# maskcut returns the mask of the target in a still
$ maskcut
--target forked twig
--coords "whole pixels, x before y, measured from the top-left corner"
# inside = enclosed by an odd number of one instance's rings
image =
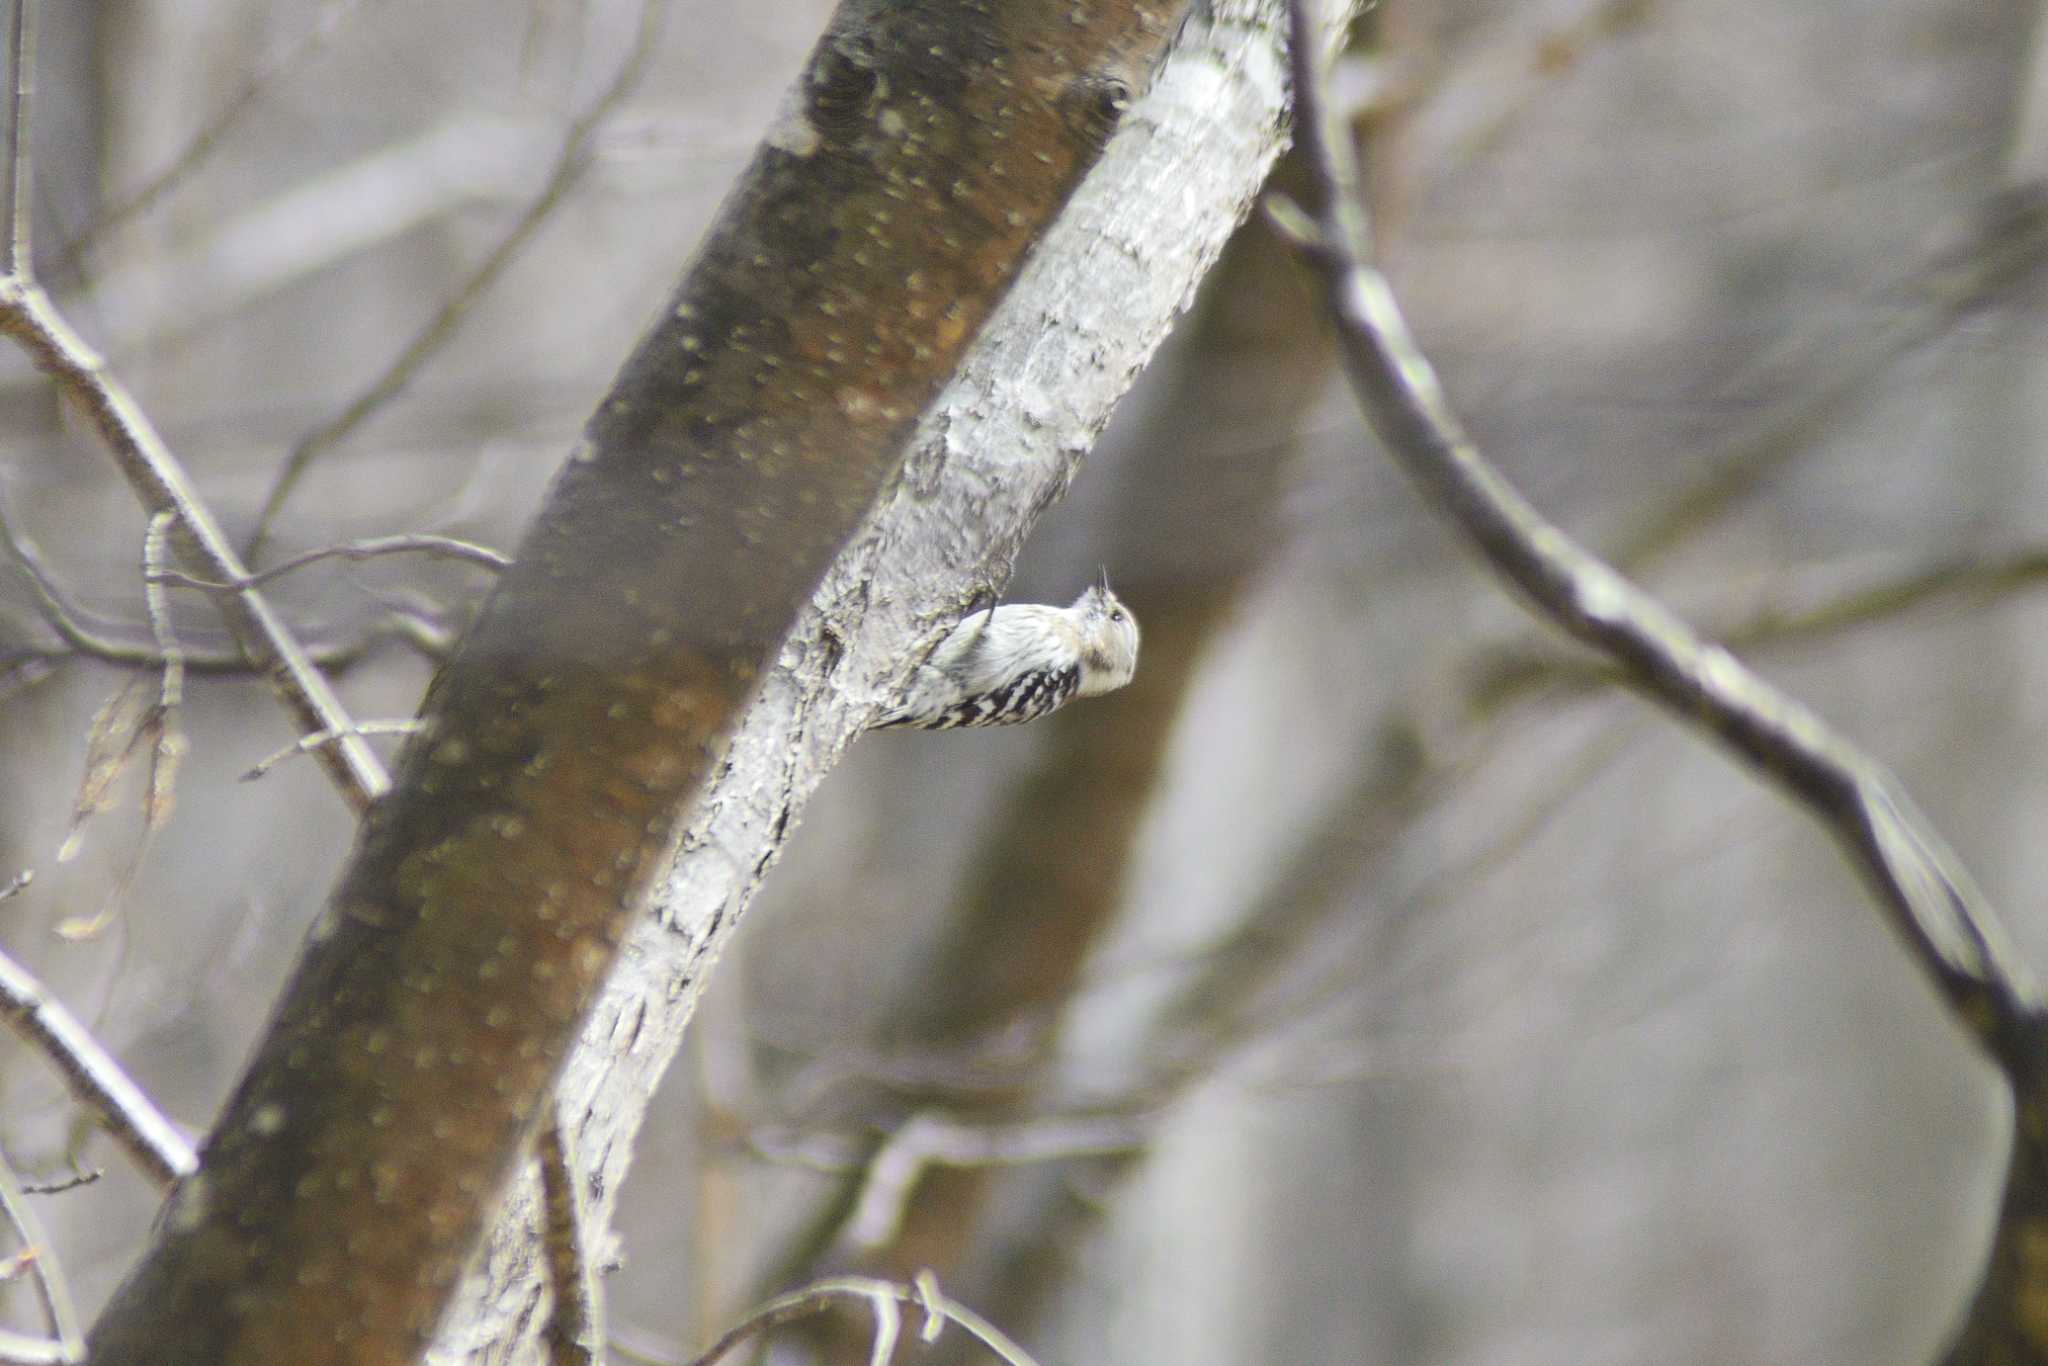
[[[345,739],[374,735],[411,735],[421,727],[417,719],[353,722],[346,731],[320,731],[303,736],[267,756],[242,774],[241,781],[248,782],[260,779],[279,764],[298,755],[316,753]]]
[[[973,1311],[942,1294],[935,1277],[929,1270],[920,1273],[912,1285],[877,1279],[849,1276],[824,1279],[766,1302],[721,1336],[706,1352],[691,1360],[688,1366],[713,1366],[741,1342],[775,1328],[846,1304],[868,1307],[877,1327],[870,1351],[870,1366],[888,1366],[901,1331],[900,1307],[916,1308],[925,1315],[919,1338],[928,1343],[935,1342],[946,1321],[956,1322],[1008,1366],[1035,1366],[1021,1347]]]
[[[0,259],[0,332],[13,340],[88,420],[150,514],[173,513],[179,528],[179,547],[218,581],[241,582],[248,572],[182,467],[128,391],[72,329],[34,278],[28,248],[28,202],[32,183],[29,128],[34,0],[16,0],[9,42],[12,74],[5,182],[7,238]],[[254,587],[221,598],[222,609],[255,664],[261,667],[305,731],[336,731],[343,738],[319,752],[346,800],[359,812],[389,787],[389,778],[375,753],[355,734],[342,705],[280,615]]]
[[[11,667],[19,659],[48,662],[76,655],[127,668],[161,669],[167,661],[154,640],[144,640],[132,625],[97,616],[72,601],[36,548],[15,530],[0,500],[0,547],[13,560],[23,582],[35,599],[39,614],[59,642],[17,644],[8,658]],[[423,606],[387,603],[391,616],[347,635],[328,638],[312,637],[306,642],[309,658],[324,668],[341,668],[356,662],[378,643],[395,637],[436,662],[444,658],[453,634]],[[180,650],[187,673],[244,675],[260,671],[244,651],[232,646],[199,646],[181,638]],[[170,586],[185,586],[189,576],[166,570],[161,579]],[[213,592],[212,581],[191,579],[189,585]]]
[[[0,332],[12,338],[84,411],[151,514],[169,511],[177,516],[185,546],[215,579],[232,582],[247,578],[246,569],[181,468],[135,402],[61,319],[38,286],[18,276],[0,277]],[[279,614],[254,587],[221,599],[225,615],[305,730],[349,730],[346,715],[338,699]],[[390,786],[381,762],[367,746],[352,738],[324,752],[333,755],[329,768],[350,804],[360,811]]]

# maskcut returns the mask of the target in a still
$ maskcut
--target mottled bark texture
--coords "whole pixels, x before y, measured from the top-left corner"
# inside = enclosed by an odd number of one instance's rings
[[[412,1362],[427,1345],[597,992],[751,700],[822,576],[898,472],[913,427],[1164,51],[1178,5],[1140,0],[934,0],[844,5],[680,288],[601,404],[505,579],[430,692],[392,794],[375,806],[268,1031],[207,1145],[203,1170],[174,1196],[159,1239],[93,1332],[93,1362]]]

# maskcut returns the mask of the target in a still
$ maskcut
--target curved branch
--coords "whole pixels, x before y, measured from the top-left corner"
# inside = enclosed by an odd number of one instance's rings
[[[1320,103],[1305,0],[1290,0],[1297,137],[1317,175],[1304,208],[1275,204],[1276,216],[1323,278],[1345,365],[1361,404],[1390,453],[1467,536],[1494,570],[1553,622],[1611,658],[1630,683],[1755,767],[1820,820],[1841,843],[1958,1019],[2018,1089],[2035,1084],[2044,1024],[2042,994],[1980,891],[1892,774],[1804,706],[1766,682],[1721,647],[1703,640],[1661,603],[1569,538],[1510,486],[1466,435],[1384,278],[1371,265],[1368,227],[1344,140],[1328,127]]]
[[[135,401],[60,316],[39,286],[19,275],[0,276],[0,327],[85,413],[149,513],[172,512],[177,516],[187,548],[214,578],[235,583],[248,578],[247,570],[179,464]],[[305,730],[348,730],[350,725],[336,695],[276,609],[254,588],[221,598],[223,611],[244,640],[246,648]],[[349,804],[359,812],[388,788],[389,780],[375,754],[361,740],[349,740],[323,751],[323,761]]]
[[[869,1307],[877,1325],[870,1352],[870,1366],[889,1366],[900,1332],[899,1307],[916,1308],[926,1316],[920,1335],[927,1344],[935,1341],[944,1322],[956,1322],[1007,1366],[1034,1366],[1024,1350],[982,1317],[940,1292],[936,1279],[926,1272],[911,1285],[862,1277],[838,1277],[821,1280],[766,1302],[721,1336],[707,1351],[692,1360],[687,1366],[714,1366],[743,1342],[781,1326],[846,1304]]]

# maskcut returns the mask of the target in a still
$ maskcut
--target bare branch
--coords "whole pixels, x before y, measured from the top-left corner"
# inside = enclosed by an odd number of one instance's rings
[[[347,738],[371,735],[410,735],[421,727],[416,719],[397,720],[352,723],[347,731],[321,731],[304,736],[274,752],[241,775],[241,781],[254,781],[263,777],[275,766],[297,755],[317,753]]]
[[[1556,624],[1614,659],[1633,686],[1695,724],[1768,776],[1835,834],[1957,1016],[2017,1087],[2033,1085],[2031,1043],[2042,1022],[2040,993],[1981,894],[1890,773],[1800,704],[1762,680],[1725,650],[1702,640],[1664,606],[1569,538],[1521,497],[1483,457],[1459,424],[1432,368],[1412,337],[1384,278],[1369,266],[1369,232],[1344,141],[1326,126],[1318,99],[1307,0],[1290,0],[1290,60],[1296,99],[1296,137],[1317,174],[1307,209],[1275,214],[1323,277],[1343,356],[1359,399],[1391,454],[1461,528],[1495,570]]]
[[[198,1169],[195,1150],[82,1024],[46,991],[35,977],[5,953],[0,953],[0,1015],[17,1036],[41,1053],[61,1075],[73,1099],[90,1113],[159,1187],[167,1187]],[[15,890],[27,883],[26,873],[12,885]]]
[[[416,553],[438,558],[460,559],[498,573],[510,565],[510,557],[484,546],[458,538],[424,533],[368,538],[300,553],[236,582],[214,581],[167,570],[158,572],[152,582],[208,592],[236,592],[265,583],[313,563],[335,558],[356,562],[393,554]]]
[[[0,1330],[0,1362],[7,1366],[64,1366],[79,1359],[67,1352],[63,1344],[53,1340],[30,1337],[5,1330]]]
[[[96,616],[70,600],[33,544],[18,534],[0,503],[0,545],[12,557],[43,618],[58,637],[58,643],[13,645],[10,667],[20,668],[20,659],[54,661],[77,655],[121,667],[161,669],[166,661],[158,645],[142,638],[134,625]],[[401,640],[432,661],[443,659],[453,636],[424,604],[387,602],[391,616],[345,637],[306,639],[308,657],[323,668],[343,668],[353,663],[386,638]],[[238,647],[202,648],[180,640],[186,671],[219,674],[252,674],[262,670]],[[167,570],[162,579],[175,586],[188,577]],[[196,587],[209,582],[193,580]]]
[[[151,515],[175,514],[187,549],[217,579],[233,582],[248,578],[246,570],[179,463],[134,400],[93,351],[73,331],[35,280],[27,250],[27,206],[32,187],[27,124],[30,115],[33,0],[17,0],[10,36],[13,77],[6,180],[9,203],[8,243],[0,261],[0,332],[9,336],[86,416]],[[346,801],[359,812],[389,787],[389,779],[373,751],[354,735],[338,699],[281,617],[253,587],[223,601],[223,610],[249,652],[306,730],[343,731],[342,741],[321,752]]]
[[[1119,1115],[1058,1116],[995,1124],[967,1124],[933,1110],[915,1114],[893,1132],[867,1163],[854,1206],[843,1227],[843,1240],[857,1248],[873,1250],[893,1243],[916,1183],[932,1164],[958,1168],[1019,1165],[1130,1152],[1147,1144],[1153,1126],[1138,1117]]]
[[[10,1165],[0,1156],[0,1208],[32,1256],[35,1283],[62,1355],[59,1360],[76,1363],[84,1358],[84,1338],[70,1291],[52,1252],[52,1246],[25,1197]]]
[[[1767,604],[1715,631],[1716,638],[1732,649],[1750,649],[1814,642],[1893,619],[1943,599],[1965,597],[1987,602],[2048,585],[2048,549],[2026,549],[1984,558],[1945,560],[1819,598],[1808,595],[1800,605]],[[1474,671],[1469,691],[1475,706],[1496,708],[1539,688],[1583,689],[1619,681],[1615,668],[1602,662],[1559,652],[1509,647],[1485,657]]]
[[[38,285],[18,274],[0,278],[0,332],[12,338],[87,416],[149,512],[172,511],[179,519],[188,549],[215,579],[232,582],[247,578],[247,570],[191,484],[187,474],[130,395],[62,319]],[[223,600],[223,611],[305,730],[349,730],[346,715],[337,697],[278,613],[253,587]],[[390,786],[377,755],[358,739],[350,738],[321,753],[332,756],[327,766],[350,805],[360,811]]]
[[[654,50],[665,0],[643,0],[638,32],[611,83],[569,127],[546,182],[504,236],[372,383],[330,420],[303,436],[294,446],[266,496],[247,541],[246,554],[252,563],[259,559],[275,519],[313,461],[339,443],[404,390],[418,372],[452,339],[461,323],[564,200],[591,163],[590,146],[595,131],[638,82]]]
[[[78,1169],[74,1166],[73,1172],[64,1178],[43,1182],[23,1182],[24,1193],[32,1195],[45,1195],[60,1194],[96,1183],[105,1177],[105,1168]]]
[[[875,1316],[876,1332],[870,1354],[870,1366],[888,1366],[900,1331],[899,1305],[916,1308],[926,1316],[920,1335],[924,1342],[934,1342],[946,1321],[957,1323],[1008,1366],[1035,1366],[1023,1349],[977,1314],[943,1295],[932,1272],[921,1272],[913,1285],[861,1277],[827,1278],[764,1303],[716,1341],[704,1354],[692,1359],[688,1366],[712,1366],[743,1341],[782,1326],[846,1304],[866,1306]]]
[[[0,506],[0,536],[35,598],[42,617],[70,650],[49,652],[55,654],[74,652],[113,663],[159,667],[164,663],[160,650],[144,643],[116,641],[85,619],[85,614],[71,604],[31,544],[16,534],[4,509]],[[237,650],[231,659],[234,667],[247,667],[246,658]]]

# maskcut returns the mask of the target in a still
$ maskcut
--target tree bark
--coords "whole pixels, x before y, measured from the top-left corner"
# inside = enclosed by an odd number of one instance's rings
[[[677,1049],[707,974],[811,793],[910,660],[933,642],[980,586],[1010,563],[1039,512],[1060,495],[1108,416],[1252,205],[1268,168],[1285,145],[1283,57],[1274,8],[1257,0],[1224,0],[1193,15],[1147,97],[1137,105],[919,430],[902,494],[882,508],[829,573],[740,729],[670,873],[658,918],[639,921],[562,1078],[561,1104],[587,1168],[585,1196],[596,1223],[608,1224],[650,1094]],[[538,1242],[538,1181],[520,1180],[435,1350],[446,1361],[536,1361],[545,1316],[545,1272]]]
[[[1033,1],[889,4],[845,3],[684,281],[593,417],[509,571],[429,693],[391,794],[375,805],[264,1038],[207,1144],[202,1171],[175,1194],[156,1243],[94,1329],[93,1362],[408,1362],[423,1352],[613,965],[680,846],[758,878],[773,848],[744,853],[720,830],[722,810],[760,789],[718,783],[753,760],[746,709],[793,677],[825,690],[836,650],[792,633],[826,573],[897,479],[914,426],[1155,67],[1178,17],[1170,0],[1044,6]],[[697,899],[700,875],[684,860],[685,981],[730,930],[729,889]],[[836,749],[900,674],[901,648],[844,703]],[[1098,414],[1062,432],[1074,457]],[[785,792],[770,830],[779,840],[795,796]],[[914,500],[944,463],[911,475]],[[593,1023],[607,1041],[617,1041],[617,1015]],[[816,665],[781,676],[778,660]]]

